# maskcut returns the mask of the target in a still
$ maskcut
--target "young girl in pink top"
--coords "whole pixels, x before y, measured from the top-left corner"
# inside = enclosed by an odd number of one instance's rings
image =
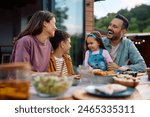
[[[85,54],[84,65],[90,67],[94,69],[100,69],[104,71],[108,70],[107,69],[107,65],[109,62],[113,62],[111,57],[110,57],[109,53],[105,48],[102,42],[101,38],[101,34],[98,31],[94,31],[89,34],[87,36],[86,40],[86,44],[87,50]]]

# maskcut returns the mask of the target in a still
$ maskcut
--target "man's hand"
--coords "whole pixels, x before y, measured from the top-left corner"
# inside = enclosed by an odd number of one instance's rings
[[[120,66],[113,62],[109,62],[108,65],[108,70],[115,70],[120,68]]]

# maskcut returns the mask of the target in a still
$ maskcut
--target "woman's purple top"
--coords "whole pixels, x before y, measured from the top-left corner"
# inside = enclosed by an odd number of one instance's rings
[[[45,43],[41,43],[35,36],[28,35],[26,36],[25,36],[18,40],[15,45],[13,49],[12,56],[12,62],[29,62],[32,66],[32,70],[38,72],[46,72],[48,67],[49,58],[50,58],[51,45],[48,39]]]

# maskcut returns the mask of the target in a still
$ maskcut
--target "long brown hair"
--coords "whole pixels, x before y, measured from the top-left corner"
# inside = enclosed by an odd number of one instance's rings
[[[33,35],[33,36],[37,35],[41,33],[43,29],[43,23],[44,21],[49,22],[54,16],[55,18],[54,14],[53,14],[50,12],[46,10],[41,10],[36,12],[35,12],[29,21],[26,27],[17,37],[14,43],[19,39],[24,36],[27,35]]]

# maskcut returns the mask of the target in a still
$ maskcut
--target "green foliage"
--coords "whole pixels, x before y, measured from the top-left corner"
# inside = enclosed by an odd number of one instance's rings
[[[144,32],[150,32],[150,26],[149,26],[142,31]]]
[[[137,19],[134,17],[133,16],[130,20],[130,25],[128,31],[129,32],[130,32],[134,33],[139,32],[138,24],[134,22],[137,22]]]
[[[108,16],[102,18],[98,20],[97,21],[95,24],[95,29],[99,29],[106,30],[108,26],[108,25],[114,16],[114,14],[112,13],[110,14],[106,15]]]
[[[115,15],[116,14],[118,13],[124,15],[129,21],[129,27],[128,32],[133,32],[131,33],[140,32],[150,32],[150,5],[147,5],[143,4],[139,6],[137,6],[129,11],[126,9],[122,9],[116,13],[108,13],[107,16],[103,17],[99,19],[95,19],[96,23],[95,21],[95,28],[98,29],[106,30],[108,25],[112,19]]]
[[[71,46],[72,44],[71,48],[70,53],[72,59],[73,65],[77,66],[82,64],[82,61],[84,57],[83,49],[84,51],[84,46],[83,46],[85,42],[83,41],[85,41],[83,37],[83,34],[74,34],[76,35],[71,35]]]
[[[68,19],[67,10],[68,12],[68,7],[62,8],[58,7],[57,9],[56,7],[54,14],[56,15],[57,19],[56,25],[58,29],[63,29],[65,32],[67,30],[66,26],[63,25],[64,21],[64,20]]]

